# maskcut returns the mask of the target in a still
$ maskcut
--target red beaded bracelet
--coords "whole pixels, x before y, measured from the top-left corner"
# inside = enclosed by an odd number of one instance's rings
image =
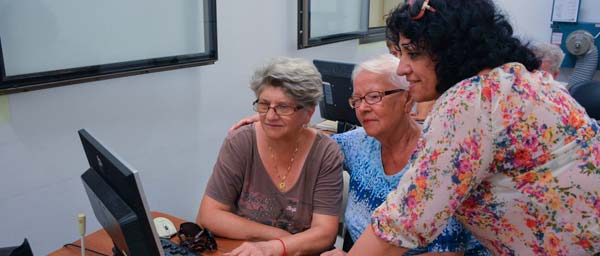
[[[279,238],[276,238],[277,241],[278,239],[281,243],[283,248],[283,252],[282,256],[287,256],[286,252],[286,248],[285,244],[283,240]]]

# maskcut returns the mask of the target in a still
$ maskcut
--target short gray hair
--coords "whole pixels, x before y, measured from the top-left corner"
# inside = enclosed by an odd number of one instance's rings
[[[271,60],[261,67],[256,70],[251,80],[250,87],[255,93],[257,98],[266,85],[282,88],[285,94],[293,99],[299,105],[305,107],[316,106],[323,96],[321,75],[313,64],[304,59],[296,58],[278,57]]]
[[[553,44],[541,42],[531,43],[530,48],[534,54],[541,62],[545,62],[551,70],[548,70],[552,73],[555,73],[559,71],[562,62],[565,56],[564,52],[562,50],[559,46]]]
[[[384,54],[356,65],[353,71],[352,76],[352,80],[354,81],[358,75],[362,72],[366,71],[378,74],[389,75],[391,83],[397,86],[402,89],[408,89],[408,83],[405,76],[401,76],[397,75],[396,71],[399,64],[399,59],[391,54]]]

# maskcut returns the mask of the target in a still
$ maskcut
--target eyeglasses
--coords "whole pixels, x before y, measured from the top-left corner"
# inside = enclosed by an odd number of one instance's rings
[[[258,99],[253,102],[253,110],[261,114],[265,114],[270,110],[268,109],[273,109],[277,115],[283,116],[290,115],[299,110],[303,108],[303,106],[278,105],[271,107],[269,103],[261,102],[259,102]]]
[[[352,109],[359,107],[363,99],[367,104],[372,105],[382,101],[383,97],[392,94],[400,92],[405,91],[404,89],[393,89],[395,90],[390,90],[381,92],[379,91],[375,91],[369,92],[362,97],[354,96],[350,98],[349,99],[349,104]]]
[[[185,222],[180,225],[180,229],[177,233],[181,245],[186,247],[197,252],[202,252],[207,250],[212,251],[217,249],[217,245],[214,236],[208,229],[200,227],[198,224],[191,222]]]

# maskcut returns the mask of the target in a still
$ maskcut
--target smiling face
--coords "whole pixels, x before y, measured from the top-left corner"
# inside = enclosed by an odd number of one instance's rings
[[[294,107],[298,105],[292,98],[285,94],[284,90],[280,87],[275,87],[271,85],[265,85],[262,89],[258,96],[258,102],[260,103],[269,104],[271,108],[265,113],[260,113],[259,116],[260,124],[265,134],[272,139],[278,139],[295,138],[303,127],[303,125],[308,124],[314,111],[314,107],[305,107],[298,110],[289,115],[280,115],[275,112],[274,107],[284,105]]]
[[[412,101],[406,91],[385,95],[380,102],[371,105],[362,100],[355,110],[358,119],[368,135],[380,139],[391,133],[403,122],[408,118],[412,105]],[[364,70],[358,74],[354,80],[353,87],[353,97],[363,97],[368,93],[376,91],[381,92],[392,90],[399,89],[399,86],[393,84],[390,80],[389,74],[380,74]]]
[[[412,41],[400,34],[400,40],[399,44],[400,52],[400,63],[397,69],[397,74],[401,76],[404,75],[410,84],[409,89],[410,94],[416,102],[428,101],[437,99],[440,95],[435,88],[438,82],[435,70],[436,63],[435,63],[430,55],[423,49],[418,49],[416,45],[412,43]]]

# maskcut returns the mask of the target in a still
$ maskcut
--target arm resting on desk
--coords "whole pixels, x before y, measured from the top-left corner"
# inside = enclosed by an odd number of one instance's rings
[[[312,218],[311,227],[305,231],[289,236],[282,238],[286,245],[288,255],[315,255],[331,248],[336,238],[338,226],[338,217],[334,216],[314,213]]]
[[[285,230],[255,222],[239,216],[231,212],[230,207],[215,200],[210,197],[205,195],[203,198],[196,221],[198,223],[212,231],[215,235],[232,239],[258,241],[269,240],[290,235],[290,233]]]
[[[276,238],[282,239],[285,244],[287,255],[314,255],[330,248],[334,242],[336,237],[338,225],[338,217],[321,214],[313,214],[312,220],[310,228],[302,232],[292,235],[285,230],[255,222],[236,215],[230,212],[229,207],[207,196],[204,196],[197,219],[197,222],[211,230],[215,235],[234,239],[256,241],[270,241],[265,243],[261,243],[259,247],[271,247],[270,251],[282,252],[282,246]],[[244,249],[253,249],[256,245],[243,244]]]
[[[283,246],[285,246],[286,255],[316,255],[321,252],[330,248],[334,241],[338,224],[332,225],[332,223],[337,223],[337,217],[333,216],[318,214],[313,214],[313,220],[309,229],[299,233],[274,240],[258,242],[246,242],[232,251],[231,255],[283,255]]]

